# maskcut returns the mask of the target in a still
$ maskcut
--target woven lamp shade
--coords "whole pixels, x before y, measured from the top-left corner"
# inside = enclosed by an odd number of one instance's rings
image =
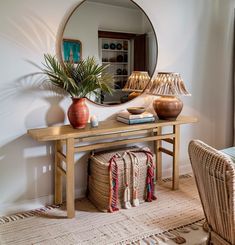
[[[175,96],[182,95],[190,95],[190,94],[187,90],[181,77],[179,73],[167,72],[159,72],[156,78],[152,80],[150,85],[149,87],[148,94],[159,96],[161,96],[153,102],[153,106],[157,115],[158,115],[159,119],[174,119],[178,117],[178,116],[182,110],[183,106],[183,102],[178,98]]]
[[[139,92],[143,92],[143,91],[146,87],[150,80],[150,78],[148,74],[148,72],[142,71],[133,71],[125,85],[123,89],[123,91],[127,91],[134,92],[132,91]]]
[[[181,77],[179,73],[165,72],[159,72],[156,78],[151,82],[150,87],[148,93],[154,95],[177,96],[175,95],[191,95],[187,90]]]
[[[126,92],[131,92],[128,97],[128,100],[130,100],[136,97],[141,93],[144,91],[150,80],[150,78],[148,74],[148,72],[142,71],[133,71],[129,78],[128,79],[123,89],[122,90]]]

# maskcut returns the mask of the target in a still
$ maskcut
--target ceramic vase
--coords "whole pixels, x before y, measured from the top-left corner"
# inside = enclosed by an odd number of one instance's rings
[[[85,102],[85,98],[72,98],[72,103],[69,108],[68,111],[68,117],[70,124],[74,127],[72,128],[76,128],[80,129],[85,127],[88,121],[89,115],[89,110]]]

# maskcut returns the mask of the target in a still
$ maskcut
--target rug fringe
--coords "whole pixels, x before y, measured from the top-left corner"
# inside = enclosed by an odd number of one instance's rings
[[[47,206],[33,210],[23,212],[7,216],[4,216],[0,217],[0,225],[3,224],[22,219],[38,215],[47,211],[50,210],[61,207],[61,205],[47,205]]]
[[[182,174],[184,175],[180,175],[179,178],[180,179],[190,178],[194,176],[191,174]],[[170,177],[162,179],[162,182],[165,182],[172,181],[172,177]]]
[[[115,245],[122,244],[140,244],[141,241],[143,241],[147,244],[157,244],[161,241],[162,242],[167,242],[168,240],[172,240],[176,243],[181,245],[181,241],[185,240],[179,233],[187,233],[196,229],[194,228],[190,227],[195,225],[199,227],[202,227],[205,222],[205,218],[203,218],[201,219],[184,225],[171,229],[157,233],[151,233],[140,236],[130,240],[124,240],[120,242],[116,243],[114,243]],[[188,228],[189,226],[191,229],[190,231]],[[187,229],[187,232],[185,230],[183,229]]]

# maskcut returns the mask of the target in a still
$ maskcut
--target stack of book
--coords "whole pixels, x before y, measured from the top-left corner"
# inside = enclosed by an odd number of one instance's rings
[[[154,122],[155,120],[155,119],[154,115],[148,112],[140,113],[142,114],[136,114],[138,115],[131,114],[127,111],[123,111],[119,113],[118,112],[117,119],[119,121],[128,124],[137,124],[141,123]]]

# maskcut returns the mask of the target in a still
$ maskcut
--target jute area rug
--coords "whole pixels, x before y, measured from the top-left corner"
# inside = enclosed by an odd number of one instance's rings
[[[104,213],[100,212],[86,199],[80,200],[76,202],[76,217],[73,219],[65,219],[66,211],[62,208],[48,208],[20,214],[9,217],[4,217],[0,218],[0,244],[20,245],[35,244],[42,244],[44,245],[51,244],[63,245],[72,244],[159,244],[156,242],[173,235],[182,234],[182,227],[189,231],[196,227],[204,217],[194,181],[193,177],[187,176],[183,176],[180,180],[180,189],[176,191],[171,191],[171,181],[165,181],[162,185],[157,187],[157,200],[149,203],[145,202],[138,207],[134,207],[128,210],[123,209],[117,212],[111,213]]]

